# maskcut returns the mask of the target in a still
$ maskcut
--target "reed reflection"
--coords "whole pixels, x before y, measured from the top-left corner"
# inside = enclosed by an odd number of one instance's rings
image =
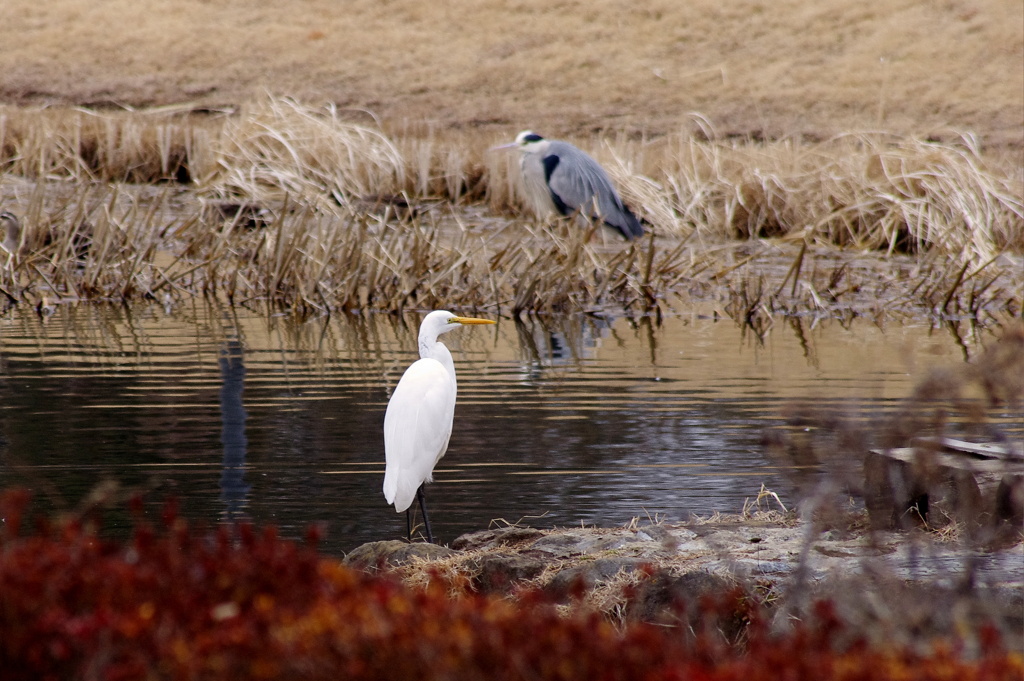
[[[247,495],[251,487],[245,481],[247,440],[245,428],[247,417],[243,402],[245,370],[243,345],[236,337],[225,342],[219,353],[219,364],[222,384],[219,391],[222,426],[221,437],[223,449],[222,472],[220,482],[220,500],[225,504],[221,515],[223,521],[235,522],[246,518]]]

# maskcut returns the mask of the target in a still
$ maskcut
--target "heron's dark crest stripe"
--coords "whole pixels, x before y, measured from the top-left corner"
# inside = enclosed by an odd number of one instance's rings
[[[523,142],[538,142],[544,139],[541,135],[535,134],[529,134],[523,137]]]

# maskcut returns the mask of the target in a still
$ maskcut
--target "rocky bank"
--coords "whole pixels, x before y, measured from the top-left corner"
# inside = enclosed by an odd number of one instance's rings
[[[822,596],[834,601],[846,623],[872,637],[913,639],[924,634],[953,634],[992,622],[1016,648],[1024,648],[1024,549],[1017,527],[1004,534],[998,543],[983,549],[967,547],[967,539],[952,532],[872,531],[856,520],[837,528],[769,512],[754,519],[741,517],[676,525],[636,523],[615,529],[582,528],[540,529],[512,525],[463,535],[447,546],[383,540],[358,547],[344,559],[347,564],[364,570],[385,572],[413,585],[443,578],[455,589],[515,598],[527,592],[538,592],[564,607],[595,608],[618,620],[640,620],[664,624],[695,623],[697,605],[709,598],[731,598],[768,604],[777,620],[802,616]],[[741,633],[743,623],[719,616],[713,627],[731,640]]]

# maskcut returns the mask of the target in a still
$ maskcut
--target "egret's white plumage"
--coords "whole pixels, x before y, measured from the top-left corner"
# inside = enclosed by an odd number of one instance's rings
[[[515,142],[496,148],[517,148],[522,154],[520,164],[525,192],[538,215],[542,217],[550,213],[569,215],[578,212],[586,218],[602,221],[628,240],[643,235],[643,227],[630,210],[624,205],[605,171],[592,157],[568,142],[546,139],[530,130],[518,133]]]
[[[434,467],[446,452],[452,429],[457,387],[453,358],[445,345],[438,340],[438,336],[462,325],[496,323],[490,320],[459,317],[448,311],[435,311],[428,314],[421,323],[418,340],[420,358],[407,369],[396,387],[388,404],[384,421],[384,434],[386,467],[383,491],[387,502],[394,505],[397,512],[408,511],[423,483],[431,481]]]
[[[417,361],[406,371],[394,392],[385,415],[385,448],[387,464],[383,489],[387,502],[394,505],[397,512],[405,511],[412,503],[421,484],[432,480],[432,470],[447,450],[452,427],[456,394],[456,381],[453,369],[446,368],[444,362],[433,358],[424,358]],[[452,364],[449,356],[447,364]]]

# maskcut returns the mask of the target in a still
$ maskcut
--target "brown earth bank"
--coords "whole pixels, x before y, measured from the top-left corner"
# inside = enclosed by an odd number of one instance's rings
[[[703,134],[820,139],[841,132],[878,130],[923,137],[977,136],[983,149],[1024,150],[1024,10],[1018,0],[952,0],[934,3],[882,0],[740,0],[723,5],[707,0],[633,3],[625,0],[484,2],[469,0],[432,4],[408,0],[307,1],[303,2],[110,0],[99,4],[88,0],[4,0],[0,28],[0,103],[20,105],[235,107],[267,91],[312,102],[328,101],[375,116],[391,129],[484,127],[506,137],[528,127],[556,137],[618,130],[655,135],[689,129]]]

